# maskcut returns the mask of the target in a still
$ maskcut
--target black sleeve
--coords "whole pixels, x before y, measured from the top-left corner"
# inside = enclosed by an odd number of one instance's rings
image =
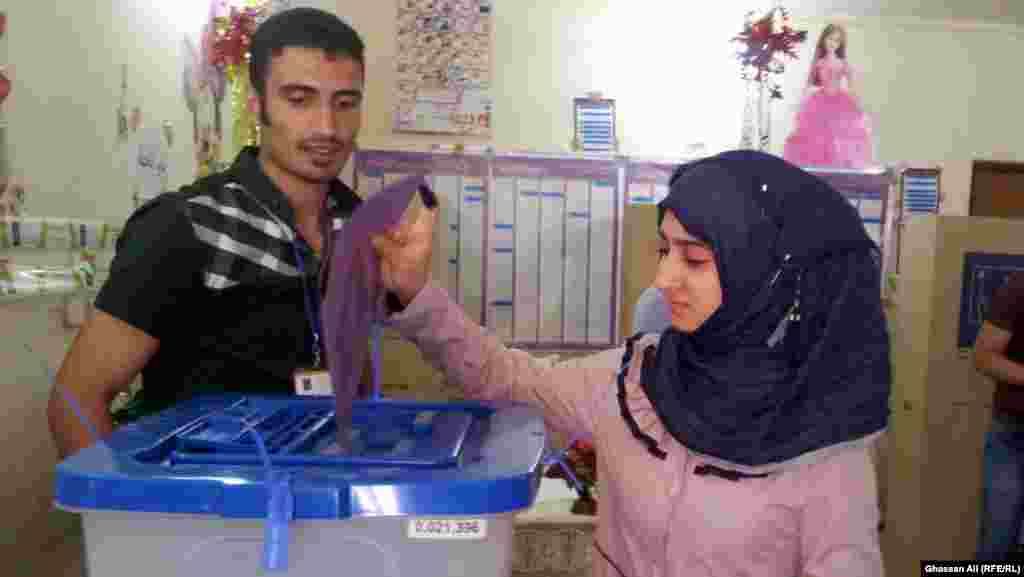
[[[95,303],[96,307],[158,339],[167,333],[172,323],[191,317],[194,310],[191,304],[196,294],[202,290],[201,274],[205,261],[205,249],[195,234],[182,199],[175,194],[165,194],[139,208],[129,218],[122,233],[118,238],[109,276],[99,293]]]

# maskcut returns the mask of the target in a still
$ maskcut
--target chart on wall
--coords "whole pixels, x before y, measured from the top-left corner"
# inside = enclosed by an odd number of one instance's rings
[[[982,324],[991,310],[991,300],[997,290],[1004,285],[1010,274],[1024,272],[1024,255],[1018,255],[983,253],[966,253],[964,260],[961,302],[958,337],[958,347],[963,349],[972,347]]]
[[[393,126],[395,131],[490,136],[493,110],[491,91],[491,56],[492,0],[397,0],[396,97]]]
[[[439,214],[437,226],[439,244],[435,244],[435,262],[434,275],[456,302],[462,305],[471,318],[478,323],[483,321],[484,211],[488,170],[487,159],[479,156],[392,151],[360,151],[356,157],[356,178],[359,194],[372,195],[384,186],[409,175],[423,175],[445,204]]]
[[[489,326],[508,341],[526,345],[553,346],[604,346],[612,344],[617,333],[618,305],[618,240],[621,220],[619,166],[616,162],[590,159],[499,156],[494,159],[488,272],[488,300]]]
[[[545,348],[605,347],[615,343],[619,314],[619,255],[621,220],[620,165],[612,160],[518,156],[480,156],[387,151],[360,151],[355,158],[359,193],[372,194],[391,181],[412,174],[424,174],[444,203],[438,222],[434,275],[471,318],[514,346]]]

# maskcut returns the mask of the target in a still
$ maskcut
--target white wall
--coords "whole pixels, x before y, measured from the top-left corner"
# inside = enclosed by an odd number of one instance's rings
[[[740,117],[734,112],[742,105],[741,85],[731,46],[724,40],[737,31],[748,3],[726,0],[715,7],[701,6],[699,21],[683,25],[692,9],[659,0],[577,0],[557,4],[540,0],[495,3],[494,58],[494,86],[495,110],[493,143],[498,149],[566,150],[573,135],[572,99],[596,89],[617,100],[624,152],[653,155],[683,155],[689,143],[702,141],[711,147],[733,147],[739,140]],[[391,134],[390,127],[393,77],[395,1],[384,1],[374,11],[339,8],[367,38],[371,60],[367,130],[363,145],[435,142],[438,138]]]
[[[527,0],[496,4],[494,54],[495,122],[492,143],[500,149],[562,150],[572,137],[571,99],[594,88],[618,99],[624,152],[675,156],[700,141],[711,151],[736,145],[741,124],[742,88],[729,37],[737,32],[749,2],[723,0],[700,9],[653,0],[576,0],[567,4]],[[54,1],[16,2],[9,10],[9,56],[15,68],[15,90],[5,105],[10,123],[8,143],[12,166],[34,185],[25,211],[39,215],[123,218],[130,210],[130,183],[116,167],[124,148],[115,139],[115,116],[122,63],[128,66],[129,104],[142,103],[149,123],[172,121],[177,137],[172,156],[170,183],[177,186],[192,179],[191,118],[181,98],[181,39],[198,27],[206,8],[203,0],[166,3],[125,0],[61,3],[58,17]],[[1014,100],[1023,87],[1011,56],[1024,52],[1019,28],[863,18],[846,21],[850,35],[849,60],[864,72],[859,91],[879,130],[880,160],[945,165],[946,211],[966,212],[971,158],[1019,160],[1023,119],[1015,113]],[[363,146],[415,146],[459,140],[452,137],[397,135],[390,131],[395,2],[308,0],[308,4],[334,9],[353,23],[367,40],[369,66]],[[805,21],[812,35],[786,80],[786,98],[775,108],[775,149],[779,149],[793,115],[814,38],[824,20]]]
[[[182,183],[190,177],[191,121],[180,95],[181,7],[193,0],[167,3],[129,0],[66,2],[42,0],[15,2],[8,6],[8,57],[14,68],[14,90],[5,105],[8,121],[8,152],[13,171],[27,178],[32,188],[25,209],[28,214],[123,219],[131,209],[130,183],[117,168],[126,147],[116,144],[116,108],[119,101],[122,65],[127,65],[129,89],[127,105],[143,103],[147,123],[174,122],[178,133],[172,157],[174,168],[171,182]]]

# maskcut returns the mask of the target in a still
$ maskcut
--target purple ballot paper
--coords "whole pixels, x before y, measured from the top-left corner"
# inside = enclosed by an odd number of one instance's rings
[[[383,189],[364,201],[345,223],[333,223],[327,237],[329,241],[326,286],[322,307],[324,350],[336,400],[337,439],[339,452],[348,452],[350,448],[352,402],[359,394],[359,381],[366,356],[372,323],[383,316],[383,291],[381,287],[379,261],[371,242],[371,236],[383,233],[397,225],[418,191],[429,207],[433,196],[422,176],[410,176]]]

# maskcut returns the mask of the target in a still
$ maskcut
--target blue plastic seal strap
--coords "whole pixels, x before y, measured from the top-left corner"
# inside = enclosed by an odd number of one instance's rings
[[[279,473],[268,479],[269,498],[267,523],[265,529],[264,558],[264,568],[268,571],[286,571],[288,566],[289,523],[294,519],[294,497],[291,487],[291,480],[289,474]]]
[[[580,495],[584,495],[584,488],[565,460],[571,448],[580,438],[573,438],[568,444],[566,449],[560,451],[556,451],[549,455],[544,460],[545,467],[557,464],[561,467],[571,481]]]
[[[291,489],[290,477],[287,473],[274,471],[263,435],[243,418],[238,418],[245,426],[254,439],[266,470],[266,485],[268,490],[267,521],[265,528],[264,557],[264,570],[269,571],[286,571],[288,566],[289,523],[294,517],[294,496]]]
[[[95,425],[87,416],[82,409],[76,398],[66,387],[58,386],[56,379],[56,373],[50,369],[45,359],[40,361],[44,375],[51,387],[59,391],[62,399],[75,415],[78,420],[89,433],[93,439],[95,444],[99,446],[105,446],[104,441]],[[26,349],[31,353],[35,353],[27,344]]]

